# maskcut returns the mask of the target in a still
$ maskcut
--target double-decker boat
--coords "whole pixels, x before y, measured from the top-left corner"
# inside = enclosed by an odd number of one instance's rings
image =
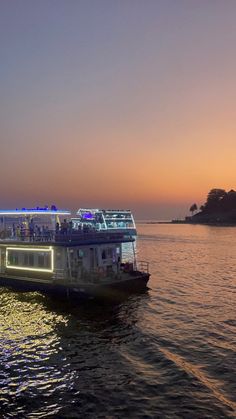
[[[108,210],[81,210],[78,218],[71,218],[70,211],[58,209],[53,205],[52,207],[0,211],[0,285],[15,286],[20,288],[61,294],[70,297],[76,296],[81,297],[115,297],[124,291],[136,291],[145,289],[150,276],[147,262],[137,262],[135,257],[134,236],[134,222],[132,214],[128,211]],[[127,243],[131,243],[132,255],[124,257],[123,246]],[[104,220],[108,221],[112,219],[114,223],[109,229],[104,226]],[[128,218],[132,220],[133,224],[128,224]],[[93,219],[93,223],[85,222]],[[108,212],[109,217],[105,218]],[[124,222],[120,226],[119,222]]]

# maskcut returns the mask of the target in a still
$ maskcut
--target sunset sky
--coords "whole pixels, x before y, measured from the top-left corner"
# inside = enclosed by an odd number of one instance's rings
[[[166,219],[185,216],[193,203],[203,204],[210,189],[216,187],[228,190],[236,186],[236,0],[41,0],[0,0],[0,50],[1,54],[0,77],[0,139],[0,194],[1,209],[49,204],[74,210],[80,207],[131,208],[137,219]]]

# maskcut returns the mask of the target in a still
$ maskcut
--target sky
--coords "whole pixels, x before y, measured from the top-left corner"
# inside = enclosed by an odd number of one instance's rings
[[[199,206],[205,202],[207,194],[211,188],[236,189],[236,53],[236,1],[230,0],[1,0],[0,7],[0,205],[1,209],[55,204],[60,207],[75,210],[81,207],[130,208],[138,219],[162,219],[179,218],[189,215],[189,207],[196,202]]]

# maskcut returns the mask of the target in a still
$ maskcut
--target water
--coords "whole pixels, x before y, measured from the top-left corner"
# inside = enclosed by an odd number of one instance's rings
[[[139,225],[138,231],[137,248],[139,259],[149,260],[151,273],[150,288],[146,293],[132,296],[119,304],[112,305],[90,302],[75,306],[35,293],[22,293],[0,288],[0,417],[5,418],[201,418],[236,418],[236,228],[177,225]]]

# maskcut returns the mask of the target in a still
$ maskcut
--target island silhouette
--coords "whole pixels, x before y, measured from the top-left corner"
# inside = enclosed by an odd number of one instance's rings
[[[207,196],[206,202],[199,208],[200,212],[195,212],[199,209],[196,204],[192,204],[189,210],[193,215],[185,217],[185,222],[190,223],[212,224],[223,225],[236,225],[236,192],[232,188],[228,193],[223,189],[215,188],[210,190]]]

